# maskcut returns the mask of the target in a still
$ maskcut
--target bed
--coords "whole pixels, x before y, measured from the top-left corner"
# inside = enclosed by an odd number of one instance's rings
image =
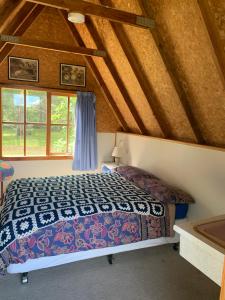
[[[175,206],[178,197],[181,203],[193,202],[193,199],[183,192],[178,191],[168,194],[168,190],[156,184],[157,178],[150,174],[133,167],[120,167],[112,173],[102,174],[90,174],[36,178],[19,179],[12,182],[7,189],[1,214],[0,241],[0,270],[2,275],[7,271],[11,273],[23,273],[23,282],[27,282],[27,272],[38,269],[50,267],[93,257],[108,255],[131,250],[160,245],[167,243],[177,243],[179,240],[172,230],[175,217]]]

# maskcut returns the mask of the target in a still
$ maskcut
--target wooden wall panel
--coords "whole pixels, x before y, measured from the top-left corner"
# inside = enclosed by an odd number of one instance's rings
[[[189,96],[194,114],[199,119],[202,133],[208,145],[225,146],[225,96],[223,86],[216,66],[213,57],[212,49],[197,2],[193,0],[188,1],[168,0],[163,1],[151,0],[151,6],[154,10],[156,23],[164,38],[165,46],[170,53],[182,80],[184,88]]]
[[[97,18],[93,18],[94,24],[95,24],[107,50],[113,61],[115,66],[123,81],[128,90],[130,96],[137,110],[150,134],[155,136],[162,137],[163,135],[149,105],[141,88],[134,74],[124,53],[116,37],[112,31],[112,29],[108,21],[104,19]],[[138,33],[142,32],[138,27]]]
[[[210,7],[212,13],[215,19],[217,28],[218,28],[219,34],[222,42],[225,47],[225,4],[224,0],[208,0],[208,3]]]
[[[133,117],[130,112],[115,82],[103,60],[99,58],[93,58],[105,81],[113,97],[117,103],[119,108],[127,123],[131,132],[139,133],[139,131],[137,127]],[[85,43],[87,47],[94,48],[96,47],[92,38],[89,33],[83,25],[77,25],[76,27],[79,32],[82,36]]]
[[[163,63],[154,41],[149,31],[141,29],[136,30],[134,27],[124,25],[124,28],[127,35],[135,50],[142,67],[149,80],[157,96],[158,100],[161,105],[170,124],[174,138],[180,140],[194,142],[196,142],[194,135],[183,109],[178,96]],[[137,1],[132,1],[114,0],[114,5],[118,8],[141,14],[141,11]]]
[[[87,81],[86,88],[65,86],[60,85],[60,63],[76,64],[81,65],[86,65],[82,57],[77,55],[61,53],[52,51],[28,48],[20,46],[16,46],[13,50],[10,55],[39,59],[39,83],[31,83],[31,85],[41,86],[53,88],[94,91],[97,97],[97,102],[96,106],[97,114],[97,130],[100,132],[116,132],[120,127],[115,117],[103,96],[95,80],[92,75],[90,70],[86,69]],[[23,36],[32,39],[43,40],[61,43],[68,45],[74,45],[74,43],[70,33],[61,17],[56,10],[46,8],[37,19],[30,27]],[[8,62],[7,59],[1,64],[0,81],[5,83],[8,82],[18,84],[30,84],[27,82],[8,80]]]

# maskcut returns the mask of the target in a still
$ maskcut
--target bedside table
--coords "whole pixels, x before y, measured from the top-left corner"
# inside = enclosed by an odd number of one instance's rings
[[[101,169],[102,173],[108,173],[112,172],[113,169],[117,167],[123,165],[121,164],[118,165],[114,162],[103,162],[101,166]]]

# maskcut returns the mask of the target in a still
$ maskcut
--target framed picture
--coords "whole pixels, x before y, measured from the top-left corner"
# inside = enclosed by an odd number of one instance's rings
[[[68,85],[85,87],[86,83],[86,67],[84,66],[75,65],[65,64],[60,64],[60,84],[63,85]]]
[[[34,59],[15,57],[9,56],[8,65],[9,75],[9,79],[27,81],[38,82],[39,72],[39,64],[38,60]]]

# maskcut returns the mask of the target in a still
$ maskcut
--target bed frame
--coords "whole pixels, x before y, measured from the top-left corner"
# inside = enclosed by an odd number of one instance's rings
[[[179,235],[176,233],[174,237],[164,237],[142,241],[137,242],[129,244],[103,248],[77,252],[73,253],[56,255],[57,256],[50,256],[42,257],[34,259],[30,259],[24,263],[14,264],[10,264],[7,268],[7,273],[21,273],[21,283],[23,284],[28,283],[28,272],[41,269],[46,268],[52,267],[69,263],[87,259],[104,256],[107,256],[109,264],[112,264],[113,254],[125,252],[139,249],[157,246],[167,244],[172,244],[175,251],[179,242]]]

